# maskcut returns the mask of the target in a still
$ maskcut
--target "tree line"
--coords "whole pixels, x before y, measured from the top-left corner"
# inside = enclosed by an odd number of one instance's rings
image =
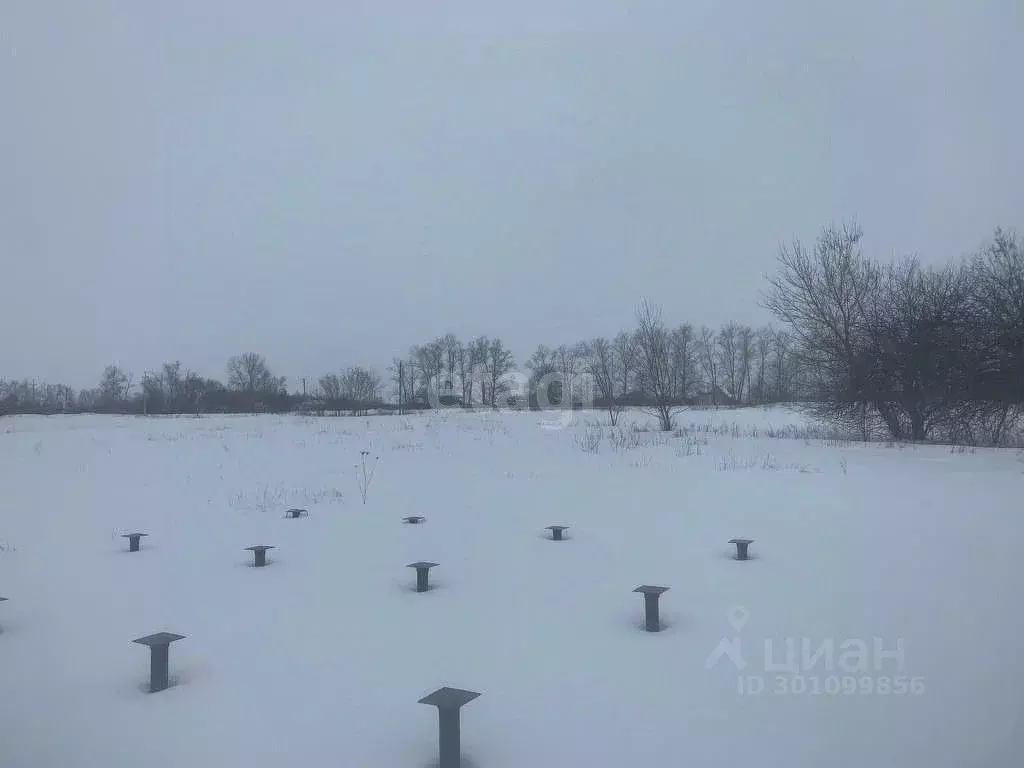
[[[0,380],[0,414],[90,412],[155,414],[307,411],[321,414],[439,407],[529,407],[589,405],[605,410],[614,425],[625,406],[643,407],[657,416],[661,429],[672,429],[677,412],[691,405],[728,406],[799,402],[813,414],[868,439],[877,435],[916,440],[938,438],[996,444],[1019,422],[1024,402],[1024,249],[1017,235],[1000,229],[978,253],[940,267],[925,267],[916,257],[883,264],[861,254],[862,230],[855,224],[825,227],[811,247],[797,240],[780,248],[776,271],[768,279],[762,302],[777,323],[757,328],[731,321],[717,328],[665,323],[661,308],[644,302],[637,311],[635,326],[611,336],[537,347],[520,372],[512,354],[499,337],[480,336],[464,341],[450,333],[411,347],[405,355],[394,358],[384,377],[360,365],[325,374],[302,393],[290,393],[262,355],[252,352],[229,358],[225,383],[199,375],[173,362],[143,373],[139,381],[116,365],[106,366],[98,387],[77,392],[66,386]]]
[[[924,266],[916,256],[884,264],[863,255],[860,248],[862,230],[855,224],[825,228],[811,248],[797,241],[780,249],[778,271],[769,281],[764,305],[793,332],[795,353],[802,376],[801,398],[815,415],[860,432],[865,439],[878,432],[898,440],[946,439],[959,442],[998,444],[1019,421],[1024,400],[1024,247],[1016,234],[998,228],[989,242],[976,254],[939,267]]]
[[[190,413],[222,413],[290,410],[294,402],[284,387],[285,378],[272,375],[264,357],[256,353],[247,353],[228,359],[226,384],[183,368],[180,361],[165,363],[158,369],[145,371],[137,383],[133,374],[114,364],[105,367],[97,387],[77,391],[65,385],[41,384],[33,380],[12,381],[0,379],[0,415],[24,413],[48,414],[69,413],[175,414]]]
[[[324,374],[303,393],[288,393],[284,378],[274,375],[264,355],[252,352],[233,357],[228,361],[226,383],[202,376],[174,361],[143,373],[137,383],[132,374],[113,364],[106,367],[96,388],[82,390],[36,382],[0,380],[0,413],[71,413],[80,412],[148,414],[279,412],[295,410],[334,413],[380,409],[420,409],[438,405],[465,407],[511,405],[539,407],[537,388],[544,384],[543,404],[562,404],[563,390],[578,400],[585,379],[594,392],[589,401],[616,414],[626,405],[655,406],[656,397],[664,393],[674,408],[699,402],[714,405],[758,404],[791,398],[790,336],[787,332],[729,323],[716,330],[683,324],[665,331],[666,381],[652,377],[643,353],[645,340],[640,329],[623,331],[611,339],[601,338],[554,346],[538,345],[517,382],[511,374],[518,373],[514,356],[499,337],[480,336],[464,342],[451,333],[412,347],[404,357],[395,357],[385,379],[372,369],[356,366]]]

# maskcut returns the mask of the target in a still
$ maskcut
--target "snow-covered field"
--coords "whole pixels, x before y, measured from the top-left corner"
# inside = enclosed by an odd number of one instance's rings
[[[578,424],[553,430],[538,413],[421,414],[403,418],[209,417],[205,418],[27,417],[0,420],[0,597],[0,747],[4,768],[280,768],[424,768],[437,760],[437,714],[416,700],[444,685],[481,692],[461,713],[464,764],[481,768],[598,768],[702,766],[1012,766],[1024,751],[1024,658],[1020,652],[1024,585],[1017,552],[1024,525],[1024,460],[1016,451],[873,445],[764,437],[801,417],[778,409],[682,413],[683,436],[632,431],[633,413],[612,433],[602,413],[585,413]],[[172,688],[148,694],[149,651],[131,640],[163,630],[187,635],[170,649]],[[641,584],[664,585],[661,633],[644,632]],[[365,449],[376,469],[363,505],[355,467]],[[414,592],[416,560],[437,561],[427,593]],[[272,544],[268,568],[255,569],[246,546]],[[750,561],[733,560],[732,537],[752,537]],[[135,554],[117,534],[136,530],[150,534]],[[550,541],[545,525],[570,524],[566,542]],[[308,508],[308,517],[284,519],[288,507]],[[420,527],[400,522],[411,513],[427,516]]]

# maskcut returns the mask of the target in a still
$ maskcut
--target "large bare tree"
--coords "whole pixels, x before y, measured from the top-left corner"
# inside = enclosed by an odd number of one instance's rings
[[[811,250],[797,240],[780,248],[777,273],[770,278],[764,304],[791,331],[795,343],[790,354],[798,360],[808,388],[808,408],[814,414],[852,425],[862,425],[866,408],[877,407],[891,427],[896,423],[888,402],[874,391],[870,353],[868,349],[871,305],[880,292],[881,270],[861,254],[862,230],[854,223],[839,227],[829,226],[824,229]]]
[[[856,370],[856,382],[865,382],[856,392],[868,391],[870,398],[864,398],[883,418],[893,437],[927,440],[937,426],[950,426],[957,405],[968,397],[976,372],[973,341],[970,337],[969,274],[965,267],[925,268],[915,257],[885,267],[879,289],[870,304],[867,345],[859,360],[863,367]]]
[[[990,243],[972,260],[970,274],[970,296],[977,353],[976,366],[977,372],[970,416],[982,422],[992,443],[999,444],[1009,429],[1019,420],[1024,409],[1024,242],[1013,231],[997,228]]]

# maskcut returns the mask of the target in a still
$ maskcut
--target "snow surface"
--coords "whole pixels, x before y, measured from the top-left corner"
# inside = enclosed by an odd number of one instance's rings
[[[20,417],[0,421],[0,611],[0,763],[6,768],[270,767],[423,768],[437,761],[437,711],[416,701],[442,685],[481,692],[462,712],[464,765],[485,768],[737,766],[1011,766],[1024,748],[1024,664],[1020,650],[1024,588],[1016,555],[1024,524],[1024,459],[1015,451],[855,444],[763,437],[768,427],[802,422],[789,410],[765,409],[683,413],[679,423],[696,428],[682,437],[629,430],[649,417],[628,413],[614,435],[596,411],[559,430],[535,413],[449,413],[367,418],[229,417],[182,418]],[[130,641],[161,630],[187,635],[170,648],[172,688],[148,694],[149,650]],[[779,673],[787,639],[814,650],[832,641],[837,660]],[[661,598],[664,632],[644,633],[641,583],[671,587]],[[842,642],[860,639],[868,645],[870,669],[849,671],[837,661]],[[354,469],[363,449],[380,458],[363,506]],[[435,561],[429,592],[417,595],[412,561]],[[890,658],[874,669],[873,637],[889,652],[903,642],[903,668]],[[725,655],[705,664],[724,640],[742,650],[743,672]],[[734,536],[755,539],[748,562],[732,560]],[[265,569],[254,569],[248,545],[273,544]],[[139,553],[129,553],[120,532],[148,532]],[[762,694],[739,693],[738,675],[762,678]],[[882,694],[882,678],[898,678],[914,691]],[[545,525],[570,524],[565,542],[551,542]],[[284,519],[291,506],[309,509],[308,517]],[[400,522],[411,513],[428,518],[418,527]],[[833,688],[852,675],[856,691]],[[765,639],[776,649],[766,663]]]

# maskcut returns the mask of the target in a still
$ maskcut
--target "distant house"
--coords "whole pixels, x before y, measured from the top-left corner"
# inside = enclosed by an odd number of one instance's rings
[[[448,380],[439,383],[436,389],[429,387],[426,392],[427,398],[427,402],[431,402],[430,397],[432,393],[436,399],[436,403],[441,407],[459,407],[463,406],[463,397],[461,391],[455,389],[452,381]]]
[[[505,407],[514,410],[526,410],[530,405],[530,399],[522,394],[510,394],[505,399],[504,403]]]
[[[462,395],[450,390],[439,392],[438,401],[442,407],[462,407],[464,403]]]
[[[732,396],[730,392],[721,386],[716,387],[699,393],[690,399],[690,404],[696,406],[733,406],[738,405],[738,401]]]

